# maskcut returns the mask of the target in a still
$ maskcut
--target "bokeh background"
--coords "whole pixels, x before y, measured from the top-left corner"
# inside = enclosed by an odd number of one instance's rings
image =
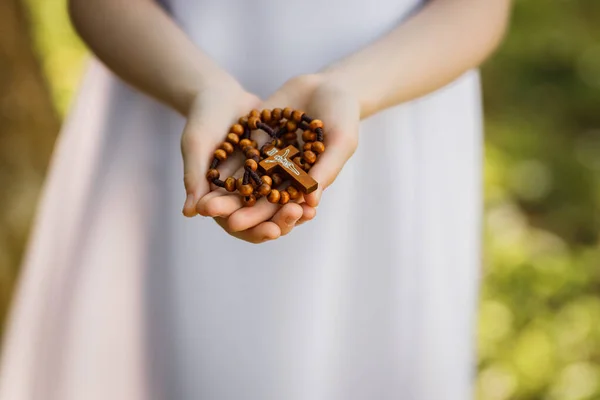
[[[600,0],[515,0],[511,29],[499,52],[483,66],[486,125],[486,159],[485,170],[486,198],[484,281],[482,292],[478,341],[479,353],[478,400],[587,400],[600,398]],[[86,49],[74,33],[67,18],[65,0],[1,0],[0,11],[0,321],[4,321],[43,180],[60,124],[68,109],[85,67]]]

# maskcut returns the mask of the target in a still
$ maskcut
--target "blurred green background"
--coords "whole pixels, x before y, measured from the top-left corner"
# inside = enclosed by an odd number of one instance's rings
[[[498,53],[483,66],[486,119],[486,179],[485,260],[478,342],[479,351],[478,400],[528,399],[573,400],[600,399],[600,198],[600,0],[516,0],[510,32]],[[67,112],[85,66],[85,48],[72,31],[66,14],[65,0],[6,0],[0,8],[0,183],[3,187],[0,204],[0,318],[5,315],[44,174],[60,122]],[[10,58],[19,65],[12,67],[5,61]]]

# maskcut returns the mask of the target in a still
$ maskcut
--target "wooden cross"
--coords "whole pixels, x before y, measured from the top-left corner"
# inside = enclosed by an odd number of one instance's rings
[[[299,153],[299,150],[291,145],[281,150],[274,148],[266,153],[270,156],[259,163],[259,165],[265,174],[269,174],[275,170],[279,170],[283,172],[287,178],[291,179],[302,192],[308,194],[317,189],[318,183],[299,166],[291,160],[295,156]]]

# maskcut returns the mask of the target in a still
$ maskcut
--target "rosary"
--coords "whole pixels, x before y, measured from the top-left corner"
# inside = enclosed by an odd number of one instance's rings
[[[238,191],[242,197],[244,206],[253,206],[259,198],[266,196],[269,202],[283,205],[300,197],[301,193],[308,194],[317,189],[318,183],[307,173],[325,150],[324,142],[323,121],[309,117],[303,112],[289,108],[271,110],[265,109],[260,112],[254,109],[246,116],[240,118],[238,122],[232,126],[225,140],[215,152],[207,177],[210,182],[231,192]],[[237,147],[245,156],[243,177],[238,178],[230,177],[220,180],[220,173],[217,169],[219,163],[224,161],[234,152]],[[257,142],[251,138],[251,133],[256,130],[261,130],[269,134],[269,139],[259,150]],[[285,180],[290,180],[290,185],[284,190],[275,189]],[[303,144],[301,153],[297,133],[299,129],[303,131],[302,136]]]

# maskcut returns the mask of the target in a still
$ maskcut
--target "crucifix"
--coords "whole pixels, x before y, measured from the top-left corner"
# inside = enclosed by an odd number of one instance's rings
[[[317,189],[318,183],[299,166],[291,160],[295,156],[299,153],[299,150],[291,145],[281,150],[275,148],[271,149],[267,154],[269,157],[260,162],[259,165],[265,174],[269,174],[275,170],[279,170],[284,173],[287,178],[293,181],[300,190],[306,194],[310,193]]]

